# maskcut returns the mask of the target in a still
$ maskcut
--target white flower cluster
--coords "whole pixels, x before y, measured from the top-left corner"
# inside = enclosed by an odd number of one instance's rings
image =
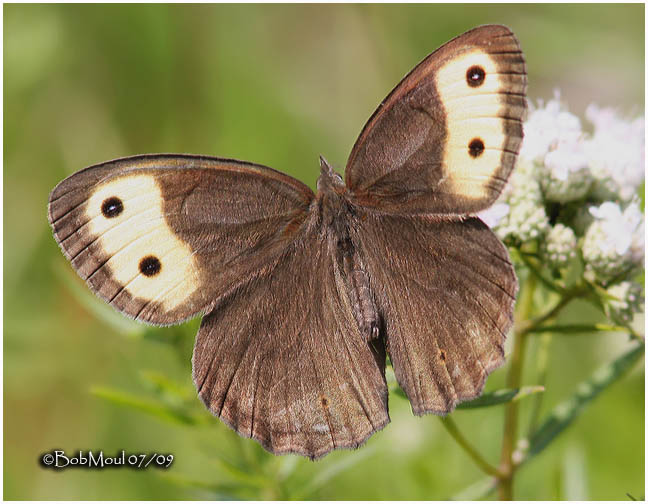
[[[541,252],[546,261],[554,268],[562,268],[567,267],[572,260],[576,258],[577,252],[577,240],[574,232],[571,228],[559,223],[550,229],[541,245]]]
[[[525,136],[516,168],[505,190],[495,205],[479,215],[507,244],[519,246],[534,240],[545,264],[555,270],[567,268],[573,259],[582,257],[586,277],[604,287],[615,290],[618,304],[611,303],[609,309],[624,321],[643,301],[643,295],[637,295],[638,287],[630,279],[644,263],[644,216],[638,200],[638,192],[645,179],[644,116],[631,120],[624,119],[616,110],[590,105],[585,112],[588,128],[584,128],[580,119],[568,111],[557,94],[553,99],[532,108],[524,128]]]
[[[607,312],[610,317],[623,323],[630,323],[634,314],[640,311],[645,301],[645,295],[643,286],[637,283],[627,281],[611,286],[608,290],[608,294],[614,298],[608,301],[606,306]]]
[[[611,280],[627,271],[643,265],[645,252],[644,231],[644,217],[637,202],[633,201],[623,211],[617,203],[605,202],[597,207],[592,207],[588,209],[595,219],[587,229],[583,238],[582,251],[587,269],[604,282]]]
[[[532,111],[525,126],[525,137],[519,157],[533,161],[535,168],[535,174],[542,187],[546,200],[562,203],[579,199],[587,193],[593,181],[590,171],[580,119],[576,116],[565,111],[557,98],[548,102],[544,108],[538,108]]]
[[[590,169],[595,181],[592,194],[602,201],[618,199],[624,202],[630,201],[637,193],[637,189],[645,179],[645,124],[644,117],[640,117],[632,121],[627,121],[619,117],[614,109],[606,108],[602,109],[595,105],[590,105],[586,111],[586,117],[594,126],[594,132],[584,145]]]
[[[480,215],[484,222],[495,229],[496,233],[503,239],[511,238],[522,243],[542,236],[549,230],[549,221],[545,212],[542,190],[538,181],[533,175],[533,163],[520,159],[518,164],[500,198],[494,205]]]

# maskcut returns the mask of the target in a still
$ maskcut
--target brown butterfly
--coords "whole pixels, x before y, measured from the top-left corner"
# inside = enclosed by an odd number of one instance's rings
[[[336,448],[356,448],[389,422],[385,361],[388,353],[398,382],[408,396],[415,414],[447,414],[460,402],[480,395],[488,374],[504,362],[503,342],[511,324],[517,281],[506,248],[475,214],[491,205],[501,192],[513,168],[523,135],[521,120],[525,112],[526,73],[524,60],[516,37],[504,26],[480,26],[452,40],[424,59],[393,89],[366,124],[349,157],[344,181],[322,157],[316,195],[304,184],[269,167],[233,160],[188,155],[146,155],[115,160],[84,169],[61,182],[50,195],[49,220],[64,254],[95,293],[131,318],[164,326],[204,314],[193,353],[193,376],[199,395],[209,409],[244,437],[253,437],[272,453],[299,453],[316,459]]]

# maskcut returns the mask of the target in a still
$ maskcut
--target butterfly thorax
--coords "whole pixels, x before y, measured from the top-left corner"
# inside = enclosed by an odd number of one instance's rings
[[[348,190],[341,175],[338,174],[326,160],[326,159],[320,156],[320,170],[321,168],[320,176],[317,181],[318,197],[323,194],[335,193],[339,195],[343,194]]]
[[[338,286],[345,293],[350,304],[360,331],[368,341],[379,337],[379,314],[370,285],[363,259],[353,239],[352,229],[360,225],[355,208],[349,198],[349,192],[341,176],[335,172],[324,158],[320,158],[321,174],[317,183],[318,192],[315,202],[317,210],[317,220],[320,231],[327,241],[335,261],[335,266],[337,270]]]
[[[348,217],[352,212],[348,198],[348,191],[341,176],[333,170],[333,169],[323,157],[320,157],[321,173],[317,183],[318,192],[314,204],[317,209],[319,220],[324,226],[332,226],[337,234],[343,235],[348,234]]]

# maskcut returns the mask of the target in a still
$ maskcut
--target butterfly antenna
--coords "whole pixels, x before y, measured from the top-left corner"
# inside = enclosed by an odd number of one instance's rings
[[[334,171],[332,167],[325,158],[321,155],[319,157],[320,163],[321,174],[327,173],[329,175],[333,175]]]

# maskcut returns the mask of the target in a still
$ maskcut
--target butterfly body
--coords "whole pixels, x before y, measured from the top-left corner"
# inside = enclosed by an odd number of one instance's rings
[[[362,336],[368,340],[379,338],[379,311],[372,294],[368,275],[364,267],[364,262],[359,255],[358,244],[353,243],[353,234],[351,230],[360,228],[363,220],[370,209],[364,209],[354,204],[352,197],[341,176],[337,174],[324,158],[320,158],[321,174],[317,184],[318,192],[314,203],[315,225],[319,227],[319,232],[328,236],[328,251],[335,259],[343,288],[347,290],[352,310]]]
[[[62,181],[50,194],[49,221],[64,254],[95,293],[126,315],[144,322],[166,326],[203,314],[193,353],[193,378],[200,398],[211,411],[243,436],[252,437],[273,453],[299,453],[315,459],[337,448],[355,448],[389,422],[385,362],[388,353],[398,382],[410,400],[414,414],[448,414],[459,402],[479,396],[489,373],[504,362],[503,344],[512,320],[517,281],[505,247],[474,213],[491,205],[510,176],[522,137],[521,121],[525,108],[526,70],[517,39],[505,26],[483,26],[460,35],[427,57],[392,91],[368,121],[351,152],[343,178],[322,158],[316,194],[302,182],[270,168],[247,162],[202,156],[162,154],[123,158],[86,168]]]

